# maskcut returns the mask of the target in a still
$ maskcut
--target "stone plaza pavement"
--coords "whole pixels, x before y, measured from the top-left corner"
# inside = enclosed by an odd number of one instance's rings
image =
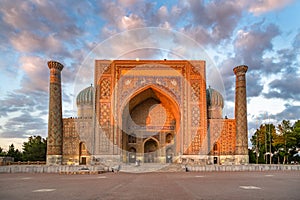
[[[20,199],[24,200],[29,199],[43,199],[47,200],[54,199],[89,199],[93,200],[100,199],[300,199],[300,193],[299,187],[300,183],[300,171],[264,171],[262,172],[168,172],[162,173],[157,172],[149,173],[106,173],[94,175],[66,175],[38,173],[14,173],[10,174],[6,173],[0,174],[0,199]]]

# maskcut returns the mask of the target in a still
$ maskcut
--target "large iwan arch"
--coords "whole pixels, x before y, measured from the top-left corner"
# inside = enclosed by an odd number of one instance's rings
[[[143,162],[166,162],[166,149],[172,149],[174,152],[179,151],[179,147],[176,147],[176,142],[168,142],[166,139],[168,134],[174,137],[179,137],[180,123],[180,112],[178,104],[171,96],[168,91],[156,85],[146,85],[146,86],[139,88],[126,98],[122,107],[121,117],[122,121],[122,134],[121,138],[122,142],[123,160],[125,162],[132,162],[136,161],[131,157],[130,149],[136,149],[136,159],[137,159]],[[135,139],[131,138],[135,137]]]

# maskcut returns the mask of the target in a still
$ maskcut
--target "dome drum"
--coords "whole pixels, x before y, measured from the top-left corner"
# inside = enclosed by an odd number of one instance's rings
[[[93,107],[94,89],[92,85],[91,86],[84,89],[78,94],[76,99],[77,109],[77,113],[78,117],[92,117],[93,115]]]
[[[84,89],[78,94],[76,100],[77,106],[85,104],[86,106],[86,104],[91,105],[93,105],[94,89],[92,85],[91,86]]]
[[[208,118],[213,119],[223,118],[222,117],[222,112],[224,105],[224,100],[222,95],[216,90],[210,87],[206,90],[207,96],[207,100],[208,114]]]

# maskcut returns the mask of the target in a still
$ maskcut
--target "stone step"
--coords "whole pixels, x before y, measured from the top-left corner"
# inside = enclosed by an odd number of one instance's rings
[[[161,169],[166,167],[169,164],[153,163],[142,163],[138,166],[137,166],[134,164],[122,164],[120,170],[121,172],[134,173],[140,173],[151,172],[155,172],[161,170]]]
[[[186,170],[186,169],[185,165],[177,164],[170,164],[165,167],[159,170],[159,172],[185,172]]]
[[[180,164],[170,164],[152,163],[141,163],[140,166],[136,166],[135,164],[122,164],[120,168],[121,173],[122,172],[133,173],[137,173],[154,172],[184,172],[185,170],[185,166]]]

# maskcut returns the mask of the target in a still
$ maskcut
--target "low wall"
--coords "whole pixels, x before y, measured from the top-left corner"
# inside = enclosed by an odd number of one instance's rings
[[[106,171],[108,170],[102,167],[104,166],[73,166],[63,165],[59,166],[39,165],[11,165],[9,166],[0,166],[0,173],[62,173],[67,174],[72,172],[85,171]]]
[[[187,170],[190,171],[197,172],[206,171],[218,171],[223,172],[221,171],[227,172],[240,171],[300,171],[300,165],[274,165],[276,164],[268,165],[269,164],[262,165],[264,164],[257,165],[253,164],[249,164],[247,165],[215,165],[195,166],[187,166]]]
[[[8,166],[0,166],[0,173],[55,173],[72,174],[72,172],[77,172],[83,170],[92,172],[99,171],[108,171],[108,168],[104,168],[103,166],[73,166],[63,165],[59,166],[37,165],[12,165]],[[223,172],[246,171],[300,171],[300,165],[255,165],[250,164],[248,165],[233,165],[229,166],[221,165],[189,166],[186,166],[188,171],[197,172]]]

